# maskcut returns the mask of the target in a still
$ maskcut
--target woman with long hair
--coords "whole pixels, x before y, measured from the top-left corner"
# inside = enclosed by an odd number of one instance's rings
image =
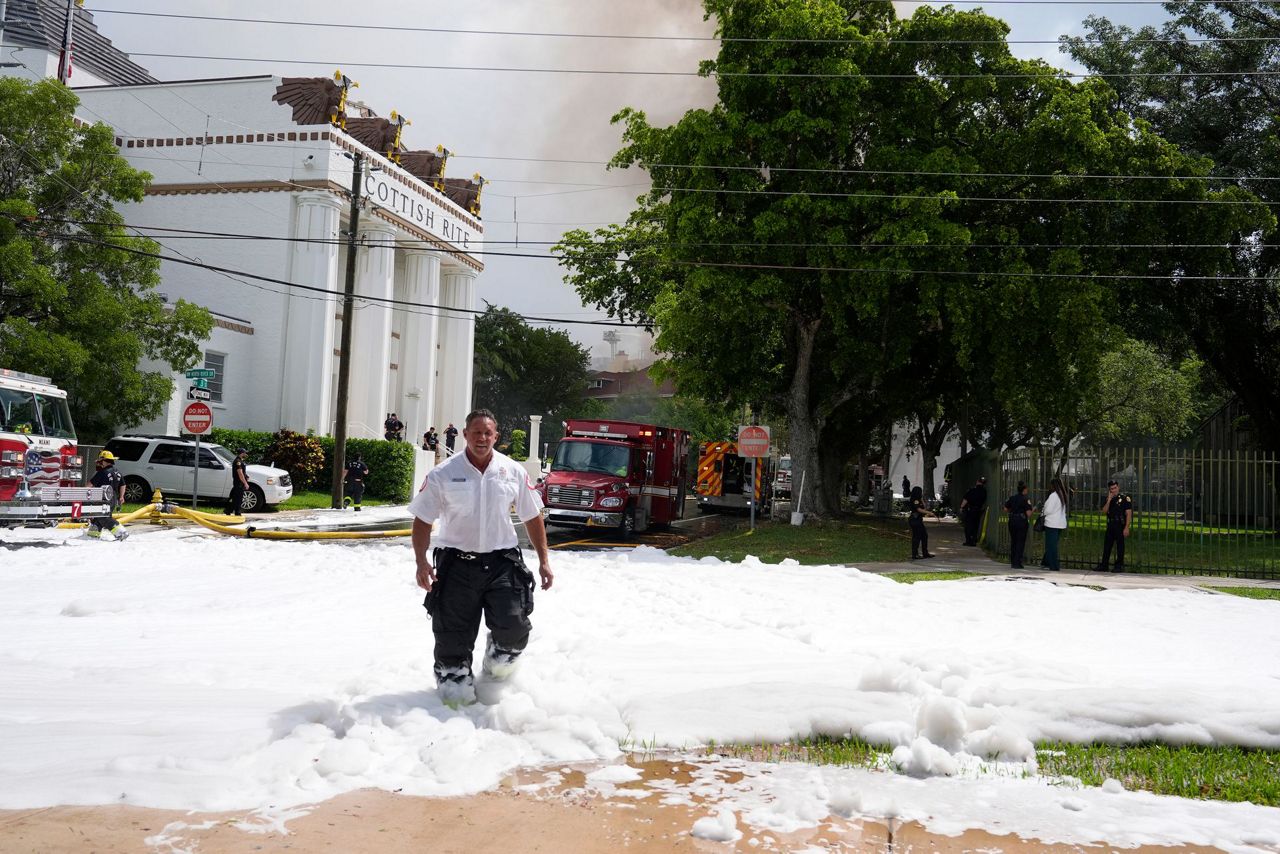
[[[1042,511],[1045,525],[1045,547],[1043,565],[1046,569],[1055,571],[1060,570],[1059,543],[1062,533],[1067,527],[1068,494],[1060,478],[1054,477],[1051,482],[1051,490],[1045,500]]]
[[[918,486],[912,489],[909,500],[909,513],[908,520],[911,533],[912,555],[912,560],[928,559],[934,557],[928,550],[928,535],[923,516],[928,512],[927,506],[923,498],[922,488]]]

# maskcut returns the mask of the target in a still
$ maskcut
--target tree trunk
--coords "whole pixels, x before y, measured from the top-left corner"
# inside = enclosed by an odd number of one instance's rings
[[[819,517],[835,515],[839,511],[838,494],[838,480],[833,486],[827,482],[830,478],[820,454],[822,423],[816,414],[811,395],[814,348],[819,320],[806,320],[797,324],[796,359],[790,393],[786,402],[792,464],[793,508]],[[838,498],[832,503],[832,495]]]

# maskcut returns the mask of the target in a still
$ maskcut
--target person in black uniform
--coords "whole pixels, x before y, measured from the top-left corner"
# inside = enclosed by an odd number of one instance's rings
[[[225,510],[225,515],[239,515],[242,511],[242,504],[244,495],[249,485],[247,477],[247,459],[248,451],[244,448],[238,448],[235,460],[232,465],[232,487]]]
[[[445,443],[448,454],[446,454],[451,457],[454,452],[456,438],[458,434],[457,428],[450,422],[444,433],[445,439]]]
[[[344,506],[353,506],[356,512],[361,512],[362,499],[365,488],[365,481],[369,474],[369,469],[362,459],[362,454],[356,453],[352,461],[347,464],[345,479],[346,495],[344,499]]]
[[[1008,513],[1008,524],[1010,536],[1010,550],[1011,568],[1019,569],[1024,568],[1023,563],[1029,528],[1029,518],[1034,508],[1027,495],[1028,489],[1027,485],[1020,481],[1017,485],[1017,492],[1004,503],[1004,508]]]
[[[917,486],[911,490],[909,502],[909,513],[908,520],[911,533],[912,551],[912,560],[929,559],[934,557],[928,550],[928,534],[924,521],[924,517],[928,510],[924,501],[921,487]]]
[[[384,422],[384,438],[389,441],[401,441],[405,425],[398,418],[397,414],[393,412],[387,418]]]
[[[110,530],[116,540],[122,540],[128,537],[128,530],[110,514],[123,507],[125,490],[123,478],[114,467],[115,457],[111,451],[102,450],[95,463],[95,473],[90,482],[90,486],[103,488],[104,497],[110,508],[108,515],[92,518],[85,532],[88,537],[100,538],[103,530]]]
[[[964,545],[969,546],[977,546],[982,515],[987,500],[986,477],[979,477],[975,485],[965,493],[961,500],[960,511],[965,536]]]
[[[1107,571],[1113,545],[1116,552],[1114,572],[1124,572],[1125,541],[1130,534],[1133,511],[1133,503],[1130,495],[1121,493],[1119,484],[1112,479],[1108,484],[1108,490],[1101,509],[1106,518],[1106,528],[1104,540],[1104,549],[1101,563],[1096,567],[1096,571]]]

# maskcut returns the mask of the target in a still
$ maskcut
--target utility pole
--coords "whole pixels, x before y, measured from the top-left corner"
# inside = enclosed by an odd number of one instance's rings
[[[333,509],[342,509],[345,469],[345,448],[347,433],[350,357],[354,316],[355,275],[361,188],[363,177],[364,156],[358,151],[352,155],[354,163],[351,190],[343,305],[343,318],[340,343],[334,444],[331,504]]]
[[[81,4],[84,0],[67,0],[62,49],[59,61],[58,74],[58,79],[63,85],[67,85],[72,72],[73,27],[76,6]]]

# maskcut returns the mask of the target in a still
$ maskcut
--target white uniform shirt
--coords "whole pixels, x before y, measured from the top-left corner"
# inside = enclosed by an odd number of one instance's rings
[[[495,450],[483,474],[472,464],[464,450],[430,471],[423,487],[409,505],[410,513],[434,527],[439,520],[444,523],[438,535],[433,531],[433,546],[454,548],[466,552],[482,553],[517,547],[518,539],[510,514],[513,504],[520,521],[528,521],[539,514],[543,505],[523,466]]]

